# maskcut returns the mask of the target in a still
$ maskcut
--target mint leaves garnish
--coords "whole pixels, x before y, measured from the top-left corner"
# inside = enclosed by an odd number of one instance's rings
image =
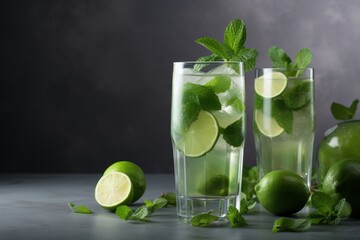
[[[231,82],[231,78],[228,76],[224,75],[220,75],[215,77],[214,78],[205,84],[205,86],[210,88],[211,89],[216,93],[221,93],[226,91],[230,88]]]
[[[351,107],[347,107],[339,103],[333,102],[331,106],[331,111],[335,119],[340,120],[349,120],[353,119],[356,113],[357,107],[359,100],[357,99],[355,99],[350,106]]]
[[[68,205],[70,208],[74,213],[87,214],[91,214],[93,213],[89,208],[84,205],[78,205],[76,206],[73,202],[69,202]]]
[[[284,100],[287,107],[293,110],[297,110],[300,109],[306,105],[311,101],[312,92],[311,91],[311,83],[310,81],[306,81],[297,84],[293,87],[284,92],[283,95]]]
[[[291,59],[282,48],[275,46],[274,46],[268,49],[268,55],[270,58],[273,64],[273,68],[285,68],[288,70],[284,73],[288,77],[300,77],[304,71],[300,69],[302,68],[306,68],[311,64],[312,60],[312,54],[310,50],[306,48],[301,49],[296,55],[295,58],[295,63],[293,63]]]
[[[311,226],[311,221],[307,219],[294,219],[286,218],[282,217],[275,220],[273,227],[272,232],[276,233],[277,232],[285,231],[290,232],[304,232],[308,230]]]
[[[197,60],[198,62],[219,61],[240,61],[244,63],[245,72],[251,71],[255,67],[256,63],[256,58],[258,54],[257,50],[251,48],[247,48],[244,46],[246,39],[246,27],[243,21],[239,19],[235,19],[230,22],[226,28],[224,34],[224,39],[222,43],[213,38],[209,37],[204,37],[200,38],[195,41],[209,50],[212,54],[208,56],[201,57]],[[199,70],[206,65],[200,64],[195,66],[196,69]],[[239,70],[233,69],[237,72]]]
[[[290,134],[292,131],[293,121],[294,117],[293,116],[293,112],[288,108],[283,100],[279,99],[275,99],[273,100],[272,101],[272,109],[271,113],[272,117],[276,120],[280,127],[282,127],[285,131],[286,133]]]

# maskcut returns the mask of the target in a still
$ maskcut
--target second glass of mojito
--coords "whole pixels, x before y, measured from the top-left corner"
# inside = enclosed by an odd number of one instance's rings
[[[229,207],[238,205],[241,186],[241,180],[245,131],[245,101],[243,64],[239,62],[175,62],[173,72],[172,106],[171,117],[171,133],[173,148],[178,217],[183,220],[188,221],[195,215],[211,211],[213,215],[217,215],[221,220],[225,218]]]
[[[274,170],[288,170],[296,173],[303,177],[310,188],[311,176],[315,122],[314,109],[314,81],[312,68],[298,69],[285,69],[263,68],[261,69],[256,69],[256,77],[254,85],[255,89],[254,100],[254,133],[256,150],[257,164],[259,168],[259,177],[261,178],[267,173]]]

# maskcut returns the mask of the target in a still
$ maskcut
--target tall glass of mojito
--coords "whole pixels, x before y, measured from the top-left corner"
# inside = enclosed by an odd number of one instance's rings
[[[294,68],[290,69],[262,68],[256,70],[256,76],[254,86],[255,91],[254,98],[254,135],[255,141],[257,162],[260,178],[264,176],[268,172],[279,169],[292,171],[302,176],[310,188],[311,180],[312,160],[315,123],[314,104],[314,80],[312,68],[298,69]]]
[[[189,220],[195,215],[210,211],[221,219],[225,217],[229,206],[236,206],[240,194],[245,130],[245,112],[244,71],[242,62],[175,62],[173,70],[172,106],[171,117],[171,135],[173,147],[175,178],[177,201],[177,211],[180,219]]]

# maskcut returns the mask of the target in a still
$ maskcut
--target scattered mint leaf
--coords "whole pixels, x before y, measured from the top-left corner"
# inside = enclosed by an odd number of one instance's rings
[[[308,230],[311,226],[311,221],[307,219],[294,219],[286,218],[282,217],[275,220],[274,223],[272,231],[274,233],[283,231],[290,232],[304,232]]]
[[[221,93],[226,91],[230,88],[231,82],[231,78],[228,76],[224,75],[220,75],[215,77],[205,84],[205,86],[211,89],[216,93]]]
[[[145,219],[153,213],[154,212],[150,211],[147,205],[143,205],[139,207],[134,211],[134,212],[131,218],[131,220],[138,220]]]
[[[236,207],[232,206],[231,205],[228,209],[227,219],[228,219],[231,226],[232,227],[238,227],[247,225],[247,223],[246,221]]]
[[[192,226],[203,227],[205,227],[209,225],[213,222],[218,220],[219,218],[220,217],[211,214],[212,211],[209,211],[209,212],[196,215],[191,218],[191,222]]]
[[[196,42],[208,49],[212,54],[212,55],[199,58],[197,61],[201,62],[212,61],[242,61],[244,65],[245,72],[250,71],[255,67],[256,63],[256,58],[258,55],[258,51],[254,49],[250,48],[245,48],[244,44],[247,36],[246,31],[246,27],[243,21],[239,19],[233,19],[227,26],[224,33],[224,42],[223,44],[212,38],[206,37],[197,39]],[[207,65],[199,64],[194,67],[197,70],[201,70],[202,66],[203,67]],[[238,67],[233,67],[233,65],[229,65],[236,71],[234,72],[239,72]]]
[[[91,214],[93,213],[89,208],[84,205],[80,205],[76,206],[73,202],[69,202],[68,205],[70,208],[74,213],[87,214]]]
[[[242,119],[239,119],[225,128],[222,132],[224,140],[229,144],[234,147],[240,147],[243,142],[244,138],[242,130]]]
[[[126,221],[127,220],[129,220],[133,214],[132,209],[129,207],[125,205],[121,205],[116,208],[115,214],[120,218]]]
[[[286,90],[283,94],[284,100],[287,107],[293,110],[298,110],[302,108],[308,104],[311,100],[311,82],[309,81],[302,81],[302,82],[289,89]]]
[[[310,213],[308,219],[314,224],[338,225],[340,222],[342,217],[347,217],[351,212],[348,208],[345,198],[341,199],[338,201],[336,197],[319,191],[313,193],[311,197],[311,202],[312,206],[316,209],[314,212]],[[345,209],[347,216],[344,216]]]
[[[351,107],[347,107],[339,103],[333,102],[331,106],[331,111],[335,119],[340,120],[348,120],[353,119],[356,113],[357,107],[359,100],[357,99],[355,99],[350,106]]]
[[[145,205],[149,212],[152,213],[156,210],[164,207],[168,204],[168,201],[166,199],[162,198],[158,198],[156,199],[152,202],[148,200],[146,200],[144,201],[146,205]]]
[[[160,198],[163,198],[167,200],[167,205],[171,205],[176,206],[176,194],[171,192],[167,192],[169,193],[165,193],[161,194]]]

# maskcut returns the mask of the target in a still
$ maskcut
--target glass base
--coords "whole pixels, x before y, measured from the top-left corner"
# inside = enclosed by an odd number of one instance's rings
[[[211,211],[211,214],[219,217],[218,223],[226,221],[226,217],[228,210],[228,206],[232,206],[236,207],[236,204],[238,200],[238,196],[211,197],[195,197],[181,196],[177,196],[177,210],[178,216],[180,221],[189,223],[192,217],[199,214],[204,213]]]

